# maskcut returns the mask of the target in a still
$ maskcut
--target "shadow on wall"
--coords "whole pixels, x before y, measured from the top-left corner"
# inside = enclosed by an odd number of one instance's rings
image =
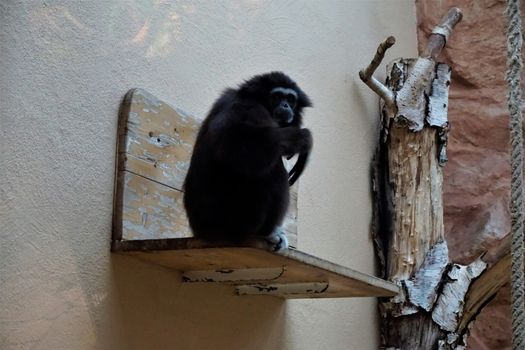
[[[149,264],[130,257],[111,254],[110,287],[106,305],[92,309],[110,313],[109,324],[99,323],[97,338],[98,348],[125,349],[220,349],[224,348],[245,349],[274,349],[283,347],[285,304],[284,300],[270,297],[238,297],[229,292],[231,287],[221,285],[181,284],[181,276],[178,272]]]

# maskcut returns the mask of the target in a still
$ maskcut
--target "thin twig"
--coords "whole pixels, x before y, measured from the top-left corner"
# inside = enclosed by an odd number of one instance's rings
[[[368,86],[378,95],[380,96],[388,107],[391,107],[395,105],[394,96],[393,92],[391,91],[379,81],[373,77],[373,74],[382,61],[385,55],[387,49],[391,47],[395,42],[395,38],[392,36],[390,36],[378,46],[377,52],[371,62],[366,69],[361,70],[359,73],[360,79]]]

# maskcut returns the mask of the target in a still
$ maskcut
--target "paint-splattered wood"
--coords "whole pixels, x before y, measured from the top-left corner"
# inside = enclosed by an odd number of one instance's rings
[[[127,93],[121,107],[118,128],[117,165],[113,236],[113,240],[138,240],[192,237],[182,203],[183,186],[194,142],[200,125],[200,121],[158,99],[142,89],[133,89]],[[297,184],[291,190],[290,205],[284,225],[291,246],[297,246]]]
[[[150,262],[183,272],[184,281],[207,282],[220,282],[232,285],[238,294],[248,294],[271,295],[286,298],[321,298],[394,296],[398,291],[398,287],[394,284],[324,260],[294,249],[290,249],[280,253],[274,253],[258,248],[257,242],[252,242],[250,246],[236,246],[205,242],[200,240],[190,238],[188,239],[171,239],[147,241],[125,241],[112,243],[114,251],[131,255]],[[217,278],[217,274],[232,274],[233,278],[221,277]]]

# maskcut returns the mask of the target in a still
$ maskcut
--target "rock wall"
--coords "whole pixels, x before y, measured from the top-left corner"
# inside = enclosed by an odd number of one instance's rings
[[[510,228],[508,207],[509,187],[508,122],[506,99],[505,71],[506,63],[505,19],[504,14],[506,5],[504,0],[455,0],[416,0],[419,47],[423,46],[432,28],[443,14],[452,6],[460,7],[464,13],[463,20],[456,28],[440,60],[451,64],[453,80],[450,93],[449,116],[452,126],[449,142],[449,162],[445,169],[444,191],[445,217],[445,226],[451,259],[456,262],[467,263],[485,251],[493,251],[505,245]],[[511,329],[509,299],[510,290],[506,286],[491,303],[483,310],[474,326],[469,344],[469,349],[510,349]]]

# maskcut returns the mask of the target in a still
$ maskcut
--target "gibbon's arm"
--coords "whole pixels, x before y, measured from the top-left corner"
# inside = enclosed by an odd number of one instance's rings
[[[292,186],[298,179],[301,175],[308,161],[309,155],[313,144],[311,132],[307,128],[300,129],[296,127],[292,127],[288,128],[283,128],[281,133],[286,134],[281,137],[281,145],[286,146],[284,150],[283,155],[289,158],[296,154],[299,154],[298,159],[288,174],[289,180],[289,186]],[[291,129],[289,131],[285,129]]]
[[[289,177],[289,185],[290,187],[294,185],[294,183],[298,180],[302,173],[308,161],[309,156],[309,152],[305,152],[307,153],[300,153],[298,158],[296,162],[290,171],[288,175]]]

